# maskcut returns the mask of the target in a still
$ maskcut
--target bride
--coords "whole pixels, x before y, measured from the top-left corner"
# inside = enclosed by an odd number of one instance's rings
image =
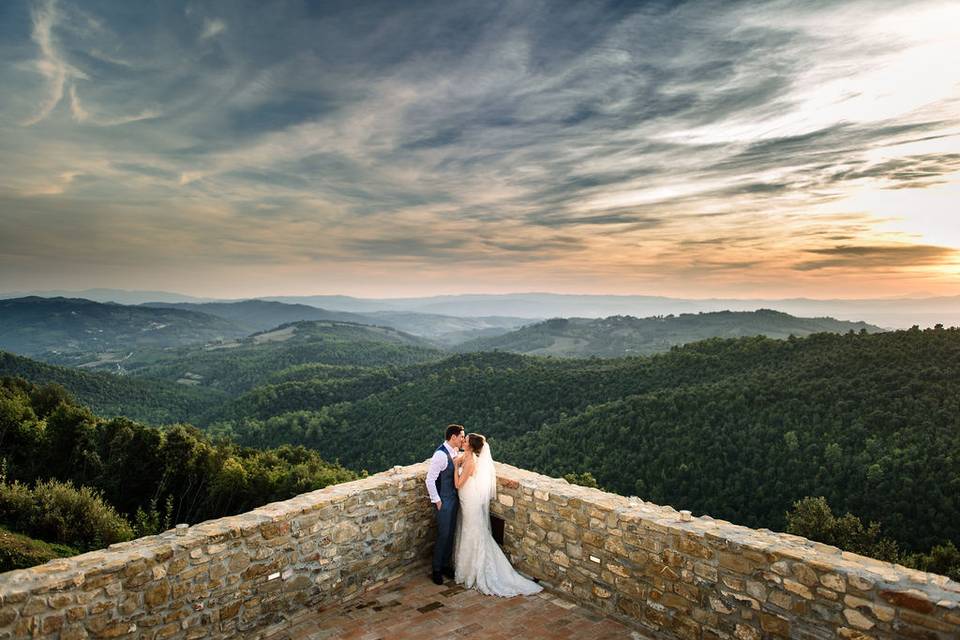
[[[458,491],[460,504],[454,551],[455,581],[467,588],[475,588],[483,594],[507,597],[519,595],[531,595],[541,591],[542,587],[517,573],[492,536],[489,515],[489,502],[496,497],[496,473],[489,446],[482,435],[472,433],[467,436],[465,454],[455,459],[455,485]]]

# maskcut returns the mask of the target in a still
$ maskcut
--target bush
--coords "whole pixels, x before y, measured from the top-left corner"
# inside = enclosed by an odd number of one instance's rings
[[[849,512],[839,517],[834,515],[826,499],[821,497],[806,497],[794,503],[792,510],[786,514],[787,524],[787,532],[838,547],[851,552],[891,562],[901,562],[902,558],[897,545],[892,539],[881,536],[880,525],[874,521],[865,526],[859,518]]]
[[[10,532],[0,526],[0,572],[9,571],[38,565],[59,557],[66,557],[77,554],[77,550],[65,545],[49,544],[38,540],[34,540],[27,536]]]
[[[133,533],[131,526],[115,509],[105,502],[99,493],[87,487],[75,488],[73,484],[51,480],[39,483],[32,489],[18,482],[0,484],[0,522],[6,523],[14,530],[47,541],[70,545],[82,550],[98,549],[111,544],[132,539]]]

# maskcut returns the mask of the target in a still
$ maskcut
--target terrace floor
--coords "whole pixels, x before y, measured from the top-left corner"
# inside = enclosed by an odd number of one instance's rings
[[[597,640],[613,639],[646,640],[653,638],[630,629],[618,622],[545,592],[535,596],[506,599],[483,595],[473,590],[466,590],[449,580],[442,586],[435,585],[425,572],[416,572],[369,592],[349,602],[297,616],[288,628],[271,636],[271,640],[424,640],[443,637],[452,639],[467,638],[498,640],[521,638],[525,640],[552,640],[582,638]]]

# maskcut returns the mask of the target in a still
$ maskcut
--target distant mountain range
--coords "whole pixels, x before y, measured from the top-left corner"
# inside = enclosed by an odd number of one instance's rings
[[[839,333],[854,331],[880,332],[881,328],[861,322],[840,321],[830,318],[800,318],[776,311],[763,309],[751,312],[720,312],[639,318],[628,316],[613,316],[602,319],[572,318],[568,319],[558,318],[530,325],[497,337],[477,339],[458,345],[456,350],[464,352],[491,351],[497,350],[532,355],[548,355],[566,357],[617,357],[625,355],[644,355],[666,351],[671,347],[710,338],[731,338],[762,335],[772,338],[783,339],[792,336],[800,337],[820,332]]]
[[[101,303],[80,299],[27,297],[15,299],[0,300],[0,348],[65,364],[80,364],[88,362],[90,354],[101,354],[104,359],[122,359],[127,351],[134,349],[163,348],[239,338],[247,333],[232,323],[212,315],[177,309],[157,309],[108,303]]]
[[[0,348],[59,364],[129,373],[181,358],[206,361],[222,359],[212,351],[239,349],[229,359],[253,346],[259,355],[264,343],[285,342],[295,333],[297,338],[285,347],[303,348],[304,335],[320,336],[327,343],[348,334],[351,341],[396,343],[431,351],[499,351],[567,357],[615,357],[663,352],[673,346],[708,338],[760,335],[776,338],[807,335],[818,332],[881,331],[880,327],[862,322],[841,321],[830,318],[798,318],[778,311],[720,312],[646,317],[614,316],[602,319],[558,318],[533,324],[519,317],[489,317],[471,318],[409,312],[383,311],[360,313],[327,310],[312,306],[260,300],[210,303],[150,303],[134,306],[77,299],[28,297],[0,301]],[[288,355],[287,362],[309,362],[298,355]]]
[[[520,294],[439,296],[426,298],[362,299],[340,296],[272,297],[267,299],[359,312],[389,309],[459,316],[506,316],[530,318],[571,317],[595,318],[622,315],[645,317],[660,315],[722,311],[750,311],[763,308],[772,309],[800,317],[833,317],[841,320],[862,321],[886,328],[932,327],[937,324],[960,326],[960,296],[875,299],[828,299],[822,300],[803,298],[779,299],[688,299],[654,296],[574,295],[543,293],[524,293]]]
[[[364,316],[347,312],[333,311],[301,304],[287,304],[273,301],[257,300],[247,300],[236,302],[209,302],[201,303],[179,302],[147,302],[139,306],[160,309],[177,309],[211,315],[229,321],[239,329],[249,334],[270,329],[286,323],[311,320],[320,320],[350,322],[371,324]]]
[[[474,318],[503,317],[541,320],[552,317],[579,317],[594,318],[622,315],[641,317],[674,314],[722,311],[748,311],[762,308],[773,309],[801,317],[831,317],[843,320],[862,321],[886,328],[931,327],[937,324],[960,326],[960,296],[922,296],[876,299],[737,299],[733,298],[689,299],[654,296],[575,295],[544,293],[517,293],[497,295],[458,295],[380,299],[369,299],[338,295],[304,296],[265,296],[262,300],[312,306],[334,311],[361,313],[392,311]],[[152,302],[233,302],[237,301],[196,298],[170,292],[146,292],[105,289],[92,289],[80,292],[36,292],[13,294],[0,294],[0,298],[20,297],[31,294],[47,296],[81,297],[96,301],[112,301],[128,304]]]
[[[101,288],[93,288],[81,290],[53,290],[0,293],[0,299],[18,298],[34,296],[48,298],[62,297],[67,298],[79,298],[97,302],[114,302],[119,304],[134,305],[150,302],[214,302],[219,300],[212,298],[203,298],[162,291],[143,291]]]
[[[409,312],[379,311],[368,313],[355,313],[343,311],[334,311],[304,304],[262,300],[247,300],[236,302],[190,303],[147,302],[143,306],[158,308],[174,308],[210,314],[227,320],[250,333],[269,329],[286,323],[309,320],[324,320],[386,326],[408,333],[433,340],[442,345],[452,345],[473,338],[499,335],[530,322],[528,318],[506,317],[485,317],[473,318]]]

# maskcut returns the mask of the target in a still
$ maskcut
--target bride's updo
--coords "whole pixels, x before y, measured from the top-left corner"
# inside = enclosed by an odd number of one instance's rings
[[[470,433],[467,437],[470,446],[475,454],[479,455],[483,448],[485,444],[485,440],[483,436],[475,433]]]

